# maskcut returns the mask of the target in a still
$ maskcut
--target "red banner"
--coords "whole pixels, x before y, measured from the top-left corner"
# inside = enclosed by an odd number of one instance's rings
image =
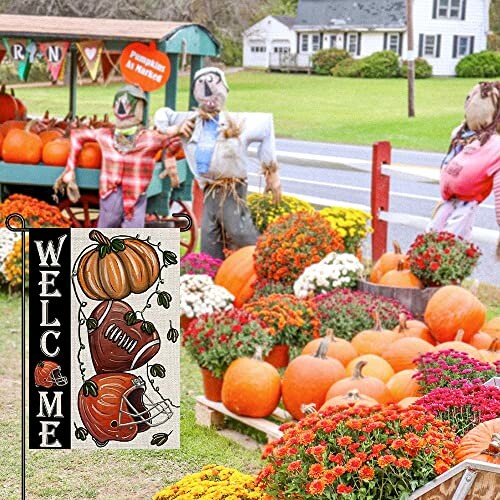
[[[57,81],[64,65],[65,58],[69,47],[69,42],[53,42],[49,43],[40,43],[39,47],[47,63],[48,68],[53,80],[53,81]]]
[[[166,54],[156,49],[156,45],[152,43],[148,46],[141,43],[132,43],[125,48],[122,53],[120,59],[120,69],[125,80],[129,83],[137,85],[147,92],[156,90],[164,86],[169,78],[171,69],[169,60]]]
[[[119,70],[118,64],[121,54],[112,52],[104,51],[104,52],[101,58],[101,69],[104,82],[106,84],[113,73],[113,70]]]

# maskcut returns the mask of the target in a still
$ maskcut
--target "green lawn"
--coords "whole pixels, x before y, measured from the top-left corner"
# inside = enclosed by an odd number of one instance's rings
[[[226,75],[231,89],[228,100],[228,109],[236,111],[263,111],[274,113],[277,136],[308,140],[369,145],[378,140],[390,140],[394,147],[444,152],[448,147],[450,131],[462,120],[464,99],[476,80],[453,78],[439,78],[416,81],[416,117],[412,119],[407,118],[406,79],[379,80],[355,79],[245,71]],[[47,88],[18,88],[15,93],[26,102],[31,113],[38,116],[48,109],[55,115],[62,116],[66,115],[69,97],[67,88],[51,87]],[[105,86],[97,85],[78,88],[78,113],[88,115],[96,113],[101,116],[110,110],[113,96],[119,84]],[[179,82],[178,109],[187,109],[188,99],[188,77],[182,77]],[[152,111],[163,105],[163,92],[156,92],[153,96],[151,106]]]

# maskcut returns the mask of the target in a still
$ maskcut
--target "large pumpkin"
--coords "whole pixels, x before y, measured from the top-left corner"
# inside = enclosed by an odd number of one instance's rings
[[[344,378],[331,385],[326,394],[326,401],[334,397],[343,395],[354,389],[358,390],[362,394],[372,398],[379,402],[381,404],[385,404],[394,400],[394,399],[387,387],[386,384],[376,377],[366,376],[362,373],[363,369],[366,364],[366,361],[361,361],[357,364],[353,375],[349,378]]]
[[[488,349],[494,339],[491,335],[483,331],[480,331],[473,335],[469,342],[469,344],[477,349]]]
[[[462,352],[467,354],[471,357],[477,359],[482,360],[481,356],[476,348],[468,343],[464,343],[463,338],[464,334],[463,330],[459,330],[456,335],[454,340],[446,342],[436,345],[436,350],[441,351],[452,349],[458,352]]]
[[[443,287],[432,296],[427,305],[424,316],[425,323],[429,326],[432,334],[440,343],[453,340],[459,330],[464,330],[463,341],[468,342],[474,334],[480,330],[485,321],[486,315],[486,309],[473,293],[459,286],[451,285]]]
[[[63,129],[57,128],[49,128],[49,129],[41,131],[38,135],[39,135],[41,139],[44,146],[48,143],[55,140],[63,137],[64,133]]]
[[[102,161],[102,152],[100,147],[97,142],[90,141],[85,143],[82,148],[78,156],[77,161],[77,166],[82,168],[97,169],[101,167]]]
[[[255,245],[240,248],[226,258],[218,270],[214,280],[215,284],[222,286],[228,290],[235,297],[234,306],[239,308],[253,296],[253,287],[257,278],[254,267],[254,261],[253,257]]]
[[[422,354],[429,352],[433,352],[437,349],[433,345],[419,338],[413,337],[405,337],[399,339],[390,346],[381,356],[388,361],[396,373],[403,370],[415,368],[414,360]]]
[[[365,362],[363,369],[364,376],[371,376],[379,379],[385,383],[387,383],[394,374],[394,370],[388,362],[379,355],[369,354],[365,354],[360,356],[359,356],[350,361],[346,367],[346,375],[351,376],[353,375],[359,362],[361,361]]]
[[[496,316],[498,317],[493,318],[487,322],[482,326],[481,331],[485,332],[494,337],[499,337],[500,339],[500,316]]]
[[[21,130],[25,129],[28,123],[27,121],[23,120],[8,120],[0,125],[0,131],[3,135],[5,137],[11,129],[21,129]]]
[[[78,264],[77,278],[82,290],[90,299],[97,300],[122,299],[132,293],[140,294],[150,288],[158,277],[160,269],[160,263],[155,249],[147,242],[134,238],[114,238],[110,239],[97,230],[93,230],[89,234],[90,239],[97,242],[97,246],[85,253]]]
[[[327,356],[333,358],[337,359],[345,366],[352,360],[359,355],[353,345],[347,340],[338,338],[333,335],[333,330],[328,329],[326,333],[330,336],[330,343],[328,347]],[[320,337],[309,342],[302,350],[302,354],[314,354],[317,350],[322,340]]]
[[[383,254],[374,265],[370,277],[370,281],[374,283],[378,283],[382,277],[388,272],[397,268],[400,261],[403,260],[403,265],[404,269],[409,269],[409,265],[406,257],[401,251],[400,245],[394,240],[393,245],[394,251]]]
[[[378,401],[370,397],[360,393],[358,389],[352,389],[344,395],[336,396],[327,400],[322,406],[319,411],[323,411],[329,408],[345,405],[354,406],[354,407],[361,406],[367,406],[369,407],[379,405]]]
[[[365,330],[358,333],[352,338],[352,344],[356,350],[360,355],[367,354],[373,354],[380,355],[384,351],[398,338],[397,334],[390,330],[383,329],[377,312],[373,312],[373,317],[376,325],[371,329]]]
[[[65,166],[67,162],[70,152],[70,140],[66,138],[60,137],[45,144],[43,148],[42,156],[42,160],[44,164],[54,166]]]
[[[483,461],[495,464],[500,464],[500,417],[492,420],[486,421],[479,424],[468,432],[461,440],[458,447],[455,452],[455,458],[459,463],[468,459]]]
[[[412,405],[416,403],[418,404],[417,401],[421,398],[417,397],[406,397],[398,402],[398,405],[403,408],[407,408]]]
[[[314,404],[316,408],[320,408],[326,400],[325,396],[331,385],[345,376],[345,370],[342,364],[338,360],[327,357],[329,338],[325,337],[322,341],[317,351],[314,355],[307,354],[299,356],[292,360],[286,369],[283,376],[282,390],[283,402],[285,407],[294,418],[298,420],[305,417],[300,406]]]
[[[16,100],[13,96],[8,94],[6,90],[5,84],[2,84],[0,88],[0,124],[9,120],[17,120],[18,108]]]
[[[23,101],[15,96],[15,92],[13,88],[10,89],[11,93],[11,96],[15,99],[17,107],[17,109],[16,118],[20,120],[25,120],[27,115],[27,108]]]
[[[493,364],[496,362],[500,361],[500,342],[498,338],[494,338],[490,344],[487,349],[483,349],[477,350],[481,360]]]
[[[417,370],[411,369],[406,369],[394,374],[387,383],[387,387],[393,396],[395,401],[400,401],[408,397],[415,397],[420,396],[420,386],[413,376],[417,373]]]
[[[399,325],[395,327],[393,331],[401,336],[410,337],[417,337],[422,339],[434,345],[436,343],[430,332],[429,328],[422,322],[418,320],[408,320],[406,314],[402,313],[399,318]]]
[[[29,124],[25,130],[17,129],[11,129],[3,140],[2,149],[2,157],[4,161],[9,163],[30,164],[37,164],[41,161],[43,145],[40,137],[36,134],[29,131]]]
[[[397,268],[389,271],[382,276],[378,282],[379,285],[395,287],[412,288],[423,288],[423,285],[419,278],[412,273],[409,269],[405,268],[405,260],[401,259],[398,264]]]
[[[256,418],[268,417],[275,409],[279,402],[281,394],[281,382],[279,373],[274,366],[262,360],[261,352],[259,349],[253,358],[240,358],[235,360],[230,364],[223,377],[222,394],[222,401],[226,408],[238,415]]]

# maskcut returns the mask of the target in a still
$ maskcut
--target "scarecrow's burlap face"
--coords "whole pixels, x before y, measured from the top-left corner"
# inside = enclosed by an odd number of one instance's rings
[[[116,127],[120,129],[124,129],[136,126],[142,124],[144,113],[144,100],[133,95],[126,91],[119,91],[114,98],[113,109],[116,121]]]
[[[464,106],[465,114],[465,120],[467,125],[470,130],[479,131],[491,124],[497,115],[500,104],[500,86],[491,85],[485,92],[484,84],[477,84],[472,89],[467,98]],[[500,133],[500,124],[497,124],[497,132]]]
[[[200,76],[195,80],[193,90],[193,95],[203,111],[210,113],[219,112],[223,109],[227,98],[228,91],[220,75],[214,72],[208,72]]]

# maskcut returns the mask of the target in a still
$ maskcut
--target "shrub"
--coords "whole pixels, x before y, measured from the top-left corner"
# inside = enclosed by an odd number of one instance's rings
[[[331,70],[331,74],[336,77],[360,77],[361,64],[362,60],[349,59],[345,59],[339,63]]]
[[[415,72],[415,78],[418,79],[430,78],[432,75],[432,66],[425,59],[421,58],[417,58],[414,62]],[[403,78],[408,78],[408,61],[404,60],[402,64],[400,72]]]
[[[399,76],[399,67],[398,56],[392,51],[386,50],[382,51],[376,52],[367,57],[360,60],[360,77],[365,78],[393,78]]]
[[[463,58],[456,66],[455,70],[458,77],[475,78],[488,78],[500,76],[500,53],[489,51],[482,51],[482,52],[471,54]]]
[[[338,64],[342,61],[348,59],[352,59],[350,55],[346,50],[334,48],[326,49],[320,50],[313,54],[312,59],[313,67],[313,71],[317,74],[323,75],[327,75],[331,74],[331,70]]]
[[[242,43],[238,40],[236,40],[229,36],[219,34],[218,38],[222,45],[222,49],[221,58],[222,62],[227,66],[242,66]]]

